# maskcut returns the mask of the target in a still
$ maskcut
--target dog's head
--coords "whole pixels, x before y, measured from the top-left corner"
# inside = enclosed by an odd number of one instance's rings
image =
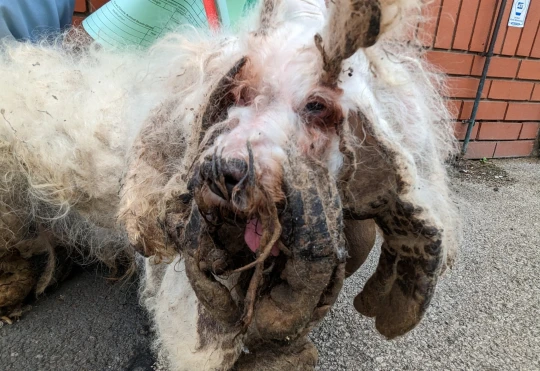
[[[235,309],[244,299],[243,319],[253,316],[253,304],[259,332],[269,331],[271,317],[294,309],[311,313],[274,328],[269,337],[296,334],[326,312],[337,296],[344,275],[343,268],[347,256],[343,234],[343,218],[375,219],[385,239],[378,269],[354,303],[359,312],[377,317],[377,329],[390,338],[405,333],[418,323],[431,299],[437,278],[446,262],[447,248],[453,241],[442,163],[449,147],[444,107],[419,59],[409,54],[397,55],[392,52],[407,51],[398,42],[380,40],[395,31],[400,19],[419,2],[410,0],[346,0],[329,2],[328,9],[323,1],[262,0],[257,29],[240,36],[234,46],[236,58],[228,60],[221,76],[206,84],[205,100],[191,123],[191,133],[180,133],[182,150],[172,150],[176,157],[166,152],[176,137],[164,134],[159,141],[147,141],[153,129],[173,133],[175,129],[162,129],[174,125],[174,119],[151,120],[140,136],[130,170],[132,180],[123,216],[134,247],[146,255],[163,254],[171,245],[158,237],[160,226],[167,231],[170,239],[194,265],[188,273],[200,300],[212,307],[208,292],[220,291],[211,286],[219,275],[247,274],[246,267],[253,268],[235,298],[220,301],[228,320],[238,320]],[[154,207],[141,207],[136,193],[143,193],[144,173],[148,176],[157,196]],[[170,105],[158,112],[155,117],[184,109],[181,96],[174,98],[181,108]],[[311,288],[292,281],[312,282]],[[185,166],[170,166],[173,161]],[[273,272],[265,278],[261,272]]]

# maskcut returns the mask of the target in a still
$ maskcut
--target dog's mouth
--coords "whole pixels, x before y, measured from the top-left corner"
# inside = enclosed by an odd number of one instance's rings
[[[226,238],[225,250],[233,254],[239,252],[239,239],[244,242],[243,247],[247,247],[251,252],[258,256],[257,260],[260,262],[271,256],[275,257],[279,255],[281,251],[286,251],[290,240],[290,230],[282,226],[287,226],[291,216],[291,210],[287,208],[288,200],[280,200],[276,202],[272,197],[270,192],[264,189],[256,178],[253,154],[249,142],[247,146],[249,155],[247,162],[240,159],[223,159],[216,150],[212,156],[207,156],[194,170],[194,174],[188,186],[199,211],[206,223],[209,233],[214,236],[217,244],[223,245],[223,236],[219,236],[223,225],[230,226],[225,230],[234,231],[232,238]],[[282,194],[287,194],[286,190],[282,190]]]
[[[261,239],[263,235],[264,229],[261,220],[257,218],[253,218],[247,223],[244,234],[244,240],[245,242],[252,252],[256,253],[259,249],[261,244]],[[271,256],[278,256],[280,251],[278,241],[272,245],[271,250]]]
[[[239,322],[246,332],[254,316],[269,305],[261,303],[279,293],[278,297],[289,291],[292,296],[290,306],[310,302],[311,309],[298,308],[299,314],[304,310],[311,311],[319,305],[317,297],[325,296],[324,303],[338,294],[324,294],[332,282],[339,285],[341,275],[336,272],[337,266],[344,263],[345,253],[343,236],[341,202],[335,187],[323,171],[317,179],[308,179],[297,174],[314,174],[316,170],[301,168],[294,174],[287,170],[283,182],[283,193],[286,197],[276,203],[264,188],[255,182],[249,173],[239,173],[230,178],[231,170],[228,163],[218,165],[210,163],[196,168],[188,185],[189,193],[180,197],[183,206],[169,212],[166,222],[169,234],[191,267],[190,280],[202,302],[215,295],[217,288],[231,299],[222,299],[231,307],[215,315],[224,316],[226,321]],[[307,326],[307,317],[297,314],[298,327]],[[304,289],[301,276],[308,280],[320,280],[320,284],[313,283]],[[223,291],[223,283],[233,276],[236,283]],[[207,282],[209,286],[201,289],[201,280]],[[207,309],[216,311],[212,304]],[[291,334],[297,330],[293,325]],[[283,327],[275,333],[282,333]],[[229,178],[222,176],[224,171]],[[237,163],[233,169],[240,168]]]
[[[256,300],[282,282],[281,274],[291,254],[292,231],[290,227],[293,211],[286,202],[277,204],[271,203],[260,205],[256,208],[258,212],[252,212],[251,208],[241,209],[232,199],[234,192],[243,192],[245,197],[255,197],[262,202],[267,202],[264,191],[259,189],[248,189],[234,190],[229,186],[229,198],[222,191],[202,176],[201,171],[197,171],[189,184],[190,194],[184,197],[187,202],[190,198],[191,209],[189,213],[175,218],[168,216],[168,221],[179,222],[182,218],[188,222],[181,222],[183,229],[167,227],[169,231],[175,230],[174,240],[179,249],[191,256],[196,267],[211,281],[226,280],[230,277],[235,277],[236,283],[229,291],[239,309],[243,312],[235,321],[240,320],[243,331],[247,331],[253,317]]]
[[[229,195],[234,195],[238,201],[241,197],[252,197],[251,201],[242,200],[238,202],[234,202],[231,197],[227,197],[212,183],[200,176],[195,176],[192,182],[194,205],[204,222],[205,233],[212,238],[214,245],[230,257],[226,268],[220,263],[218,271],[213,271],[212,274],[224,274],[237,273],[251,268],[267,259],[272,261],[279,256],[289,256],[292,240],[291,220],[293,211],[289,206],[289,200],[275,203],[266,196],[266,191],[259,189],[245,189],[249,186],[234,190],[229,186]],[[252,204],[254,198],[257,205]],[[240,197],[238,193],[244,194]],[[239,204],[244,206],[239,208]]]

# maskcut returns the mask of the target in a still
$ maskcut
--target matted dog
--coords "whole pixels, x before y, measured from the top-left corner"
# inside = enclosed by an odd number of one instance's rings
[[[334,304],[345,278],[361,266],[374,242],[376,223],[384,239],[378,268],[353,302],[358,312],[374,318],[377,330],[389,339],[406,333],[420,321],[431,300],[439,276],[451,260],[456,246],[457,220],[447,187],[444,162],[454,149],[452,129],[441,94],[441,80],[423,60],[409,30],[417,25],[421,2],[414,0],[264,0],[237,31],[205,32],[188,28],[165,36],[148,50],[108,50],[92,45],[80,48],[73,42],[37,45],[4,42],[0,55],[0,308],[3,316],[15,316],[24,298],[62,279],[68,259],[95,259],[113,266],[120,260],[136,261],[142,277],[142,301],[153,317],[157,351],[173,370],[284,369],[314,369],[318,353],[306,336]]]

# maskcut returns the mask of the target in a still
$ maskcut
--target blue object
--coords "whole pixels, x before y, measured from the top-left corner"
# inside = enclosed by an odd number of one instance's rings
[[[33,42],[46,36],[53,36],[71,25],[75,4],[75,0],[0,0],[0,39],[6,37],[12,37],[18,40],[28,40]]]

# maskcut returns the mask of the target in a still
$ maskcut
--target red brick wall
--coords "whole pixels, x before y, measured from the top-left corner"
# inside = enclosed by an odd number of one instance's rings
[[[75,6],[73,20],[73,25],[79,25],[84,19],[86,17],[92,12],[96,10],[107,2],[109,0],[75,0]]]
[[[477,116],[477,122],[473,130],[467,156],[471,158],[514,157],[531,155],[537,139],[540,119],[540,1],[535,0],[531,2],[524,28],[507,27],[509,15],[513,1],[508,0],[494,50],[495,55],[491,61]],[[464,138],[467,127],[466,121],[470,118],[474,100],[485,60],[481,53],[487,52],[500,0],[435,0],[425,10],[428,21],[419,28],[419,36],[426,47],[431,49],[427,54],[427,58],[449,75],[449,105],[454,113],[456,136],[460,139]]]
[[[508,0],[489,70],[477,116],[477,122],[471,136],[467,157],[472,158],[515,157],[531,155],[537,141],[540,119],[540,0],[532,0],[524,28],[507,27],[509,15],[513,0]],[[427,58],[449,75],[450,96],[448,104],[454,114],[456,136],[460,139],[464,138],[483,67],[485,59],[481,54],[487,51],[500,0],[434,0],[425,8],[426,22],[418,28],[419,36],[425,47],[430,49],[427,54]],[[76,0],[74,24],[78,24],[89,14],[104,4],[108,0]]]

